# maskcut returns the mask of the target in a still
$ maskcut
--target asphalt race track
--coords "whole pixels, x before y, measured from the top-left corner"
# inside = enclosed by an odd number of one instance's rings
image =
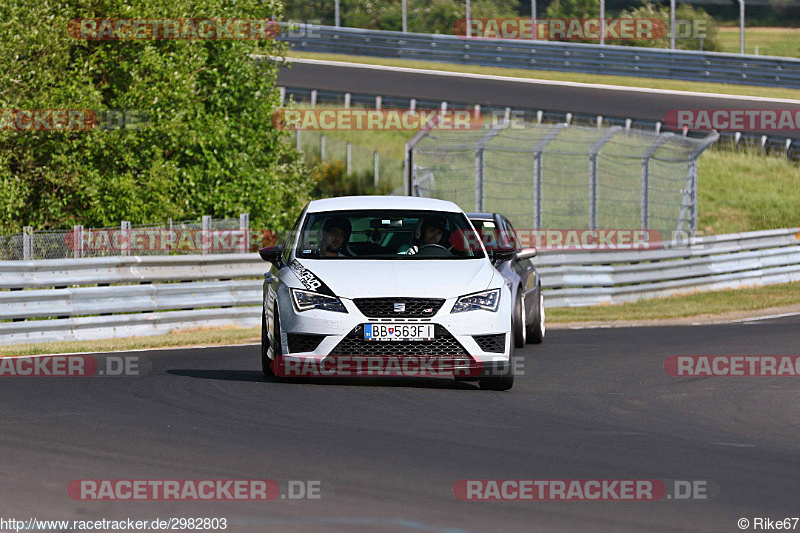
[[[553,111],[632,118],[657,121],[663,121],[665,113],[670,110],[681,109],[800,109],[800,102],[791,103],[750,100],[745,97],[703,96],[642,92],[629,89],[611,90],[604,88],[544,83],[521,82],[369,69],[362,66],[327,65],[295,62],[291,68],[281,68],[278,80],[279,86],[413,98],[539,109]],[[722,84],[719,91],[725,91]],[[502,68],[497,71],[502,75]]]
[[[473,531],[738,531],[737,519],[797,517],[800,513],[799,378],[674,378],[662,366],[669,355],[797,355],[800,350],[800,317],[790,317],[746,324],[651,328],[551,330],[545,344],[524,349],[525,373],[508,393],[482,391],[472,384],[441,379],[333,380],[284,385],[261,377],[258,346],[183,349],[125,354],[147,358],[148,373],[141,377],[48,378],[0,377],[0,518],[78,519],[227,517],[230,531],[399,531],[452,532]],[[465,502],[453,496],[454,482],[471,479],[646,479],[707,481],[711,498],[705,501],[601,502]],[[75,479],[260,479],[274,479],[283,486],[290,480],[319,480],[321,499],[256,502],[104,502],[71,500],[65,488]]]

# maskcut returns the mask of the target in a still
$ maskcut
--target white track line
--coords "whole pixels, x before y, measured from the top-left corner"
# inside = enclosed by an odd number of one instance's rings
[[[726,94],[671,90],[587,83],[512,77],[493,75],[453,72],[436,70],[345,62],[291,57],[286,57],[285,62],[294,63],[368,69],[440,76],[502,81],[520,83],[600,89],[627,92],[636,92],[654,94],[701,97],[710,98],[721,98],[746,101],[791,104],[800,105],[800,100]]]

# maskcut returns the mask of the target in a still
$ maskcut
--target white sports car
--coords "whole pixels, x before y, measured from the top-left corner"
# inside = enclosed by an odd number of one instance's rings
[[[513,342],[511,328],[511,293],[503,278],[493,266],[480,240],[468,238],[476,232],[463,211],[454,203],[427,198],[366,196],[333,198],[310,202],[299,216],[284,245],[260,249],[261,257],[274,265],[265,276],[262,319],[262,367],[266,376],[331,375],[352,374],[365,375],[390,375],[372,371],[390,367],[408,372],[432,370],[464,380],[477,380],[483,389],[508,390],[513,386]],[[513,252],[494,254],[495,262],[511,259]],[[300,369],[316,369],[310,374],[288,372]]]

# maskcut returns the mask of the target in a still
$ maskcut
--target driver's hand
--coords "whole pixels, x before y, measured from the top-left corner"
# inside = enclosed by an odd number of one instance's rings
[[[418,246],[415,245],[410,248],[405,252],[407,256],[408,255],[413,255],[417,253],[419,249]]]

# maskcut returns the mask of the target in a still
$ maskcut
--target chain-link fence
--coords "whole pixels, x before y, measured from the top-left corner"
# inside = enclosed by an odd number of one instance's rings
[[[85,228],[81,225],[75,225],[72,230],[50,230],[34,231],[32,227],[25,227],[22,234],[0,236],[0,260],[29,260],[119,256],[130,255],[211,254],[247,252],[261,245],[263,241],[274,241],[274,234],[266,236],[259,232],[253,233],[249,227],[249,215],[245,213],[238,218],[216,219],[206,215],[195,221],[169,221],[161,224],[133,225],[128,221],[122,221],[120,226],[104,228]]]
[[[581,229],[638,228],[658,231],[667,237],[674,231],[696,232],[697,222],[697,156],[718,138],[716,134],[703,139],[693,139],[669,133],[656,133],[618,127],[595,128],[557,124],[531,124],[501,120],[490,128],[468,131],[433,130],[421,134],[409,143],[407,184],[412,195],[452,200],[467,211],[504,213],[518,228],[545,229]]]

